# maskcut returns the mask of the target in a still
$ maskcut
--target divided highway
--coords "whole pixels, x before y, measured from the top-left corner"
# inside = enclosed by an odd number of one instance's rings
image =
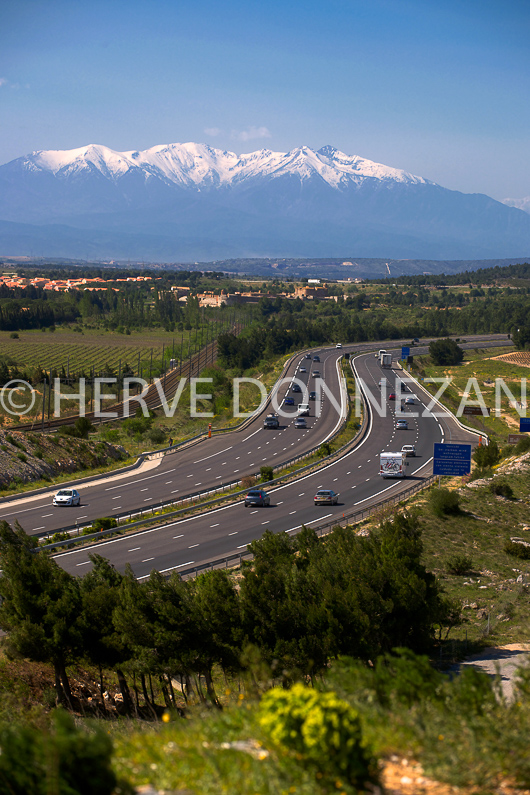
[[[312,526],[341,517],[347,511],[376,503],[387,496],[394,495],[429,476],[432,471],[433,444],[440,441],[477,443],[477,437],[461,428],[453,418],[438,418],[425,409],[431,400],[414,382],[410,382],[411,395],[415,397],[415,405],[399,417],[408,416],[409,430],[396,430],[396,404],[388,399],[383,406],[382,416],[372,409],[369,430],[361,443],[347,455],[322,469],[295,482],[271,489],[271,506],[263,508],[245,508],[242,502],[126,537],[115,538],[97,545],[97,552],[107,558],[120,570],[129,562],[138,578],[146,577],[153,568],[165,573],[188,568],[198,562],[223,557],[245,548],[249,542],[261,536],[265,530],[295,532],[303,525]],[[354,356],[353,363],[357,373],[373,396],[380,402],[380,379],[385,376],[390,383],[389,395],[399,377],[407,378],[403,372],[381,368],[371,352]],[[384,450],[393,451],[408,443],[416,444],[417,457],[410,458],[409,477],[405,480],[382,480],[379,475],[379,453]],[[87,549],[78,549],[59,555],[55,558],[67,571],[82,575],[91,568]],[[339,505],[314,507],[313,497],[318,488],[330,488],[340,493]],[[330,360],[337,359],[338,352],[327,352]]]
[[[423,478],[428,473],[433,441],[469,440],[455,422],[423,417],[411,420],[409,431],[395,431],[394,406],[389,404],[387,417],[374,416],[368,437],[354,452],[317,474],[273,491],[273,507],[265,509],[235,512],[226,508],[178,523],[180,530],[169,538],[171,530],[160,528],[135,536],[144,540],[138,549],[126,548],[128,540],[122,539],[123,547],[113,541],[96,548],[104,554],[106,549],[117,549],[116,565],[121,567],[129,560],[142,577],[148,568],[169,568],[225,555],[261,535],[264,529],[293,530],[301,524],[319,522],[326,514],[339,515],[357,505],[361,507],[403,488],[403,484],[381,481],[378,473],[378,453],[406,443],[416,443],[418,452],[409,469],[415,478]],[[258,471],[262,465],[277,465],[318,445],[330,436],[341,420],[331,401],[324,397],[321,418],[309,416],[307,430],[295,429],[296,405],[292,407],[292,419],[282,420],[279,430],[263,429],[263,418],[270,410],[270,405],[242,429],[218,435],[164,457],[148,471],[136,471],[80,485],[82,500],[80,508],[52,506],[53,488],[43,494],[0,502],[0,518],[12,523],[16,518],[28,533],[42,535],[79,522],[81,526],[98,517],[145,509],[169,499],[212,488]],[[377,390],[382,371],[372,355],[362,356],[357,352],[374,348],[374,343],[344,346],[344,350],[326,349],[311,351],[311,361],[302,354],[294,358],[286,376],[289,381],[296,376],[312,390],[315,379],[310,373],[318,368],[339,405],[342,401],[337,361],[345,350],[353,353],[360,377]],[[341,505],[326,510],[313,508],[312,495],[320,486],[341,492]],[[510,345],[506,335],[496,337],[470,336],[463,347]],[[287,382],[279,391],[279,404],[288,393],[299,404],[304,395],[290,392]],[[401,345],[400,341],[378,344],[389,349]],[[413,353],[425,353],[427,348],[417,347]],[[312,362],[313,355],[320,355],[321,363]]]
[[[292,414],[290,418],[281,418],[278,430],[264,429],[263,420],[272,407],[265,408],[242,429],[213,436],[182,450],[178,449],[162,458],[156,467],[144,472],[133,471],[125,476],[94,481],[78,487],[82,498],[80,507],[52,506],[52,498],[58,487],[52,488],[43,494],[18,499],[0,505],[0,518],[10,522],[16,518],[29,534],[43,535],[77,523],[82,527],[96,518],[145,509],[165,501],[216,488],[222,484],[236,481],[246,475],[259,473],[260,467],[266,465],[275,466],[317,446],[332,435],[340,423],[341,417],[330,400],[323,394],[321,417],[308,417],[307,429],[295,429],[294,424],[298,404],[303,401],[303,393],[293,393],[288,386],[293,377],[310,390],[316,389],[313,371],[318,369],[324,382],[341,407],[341,393],[338,363],[342,351],[329,349],[312,351],[310,360],[302,354],[294,359],[286,374],[287,382],[279,387],[278,406],[287,394],[294,399],[295,406],[281,407]],[[313,362],[313,356],[319,356],[320,362]],[[342,407],[345,414],[346,407],[342,396]]]

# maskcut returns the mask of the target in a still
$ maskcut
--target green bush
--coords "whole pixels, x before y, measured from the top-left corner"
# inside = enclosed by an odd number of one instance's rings
[[[445,563],[445,568],[448,573],[454,575],[463,575],[472,570],[472,561],[471,557],[461,554],[454,554],[447,559]]]
[[[112,517],[103,517],[95,520],[92,524],[91,532],[98,532],[102,530],[107,530],[118,526],[118,523],[116,519]]]
[[[297,760],[315,770],[323,790],[328,791],[328,785],[343,776],[352,785],[363,785],[370,780],[374,780],[373,763],[363,744],[360,721],[357,711],[333,692],[323,693],[299,683],[289,690],[275,688],[267,692],[261,700],[259,719],[262,728],[275,744],[291,752]]]
[[[262,466],[260,469],[260,478],[262,482],[273,481],[274,477],[273,467],[269,466]]]
[[[165,433],[159,428],[153,428],[148,435],[149,440],[154,444],[162,444],[165,440]]]
[[[520,559],[525,560],[530,560],[530,547],[523,544],[507,540],[504,546],[504,551],[508,554]]]
[[[514,449],[515,454],[519,455],[529,451],[530,449],[530,436],[526,436],[519,440],[516,445]]]
[[[429,354],[431,359],[436,366],[458,365],[463,361],[464,355],[463,350],[459,347],[455,341],[448,338],[434,341],[429,344]]]
[[[496,442],[491,440],[488,445],[482,445],[476,448],[473,454],[473,458],[478,467],[485,468],[494,466],[500,459],[500,451]]]
[[[513,499],[513,490],[509,483],[502,481],[494,481],[489,485],[489,489],[492,493],[496,495],[505,497],[507,499]]]
[[[51,730],[47,731],[18,723],[4,725],[0,731],[0,744],[2,751],[0,758],[0,791],[14,795],[75,795],[112,795],[118,782],[111,766],[112,743],[107,734],[99,729],[93,728],[90,733],[77,727],[72,717],[60,709],[53,713]]]
[[[18,452],[17,455],[17,457],[21,462],[26,463],[27,461],[27,456],[22,452]]]
[[[431,509],[436,516],[443,517],[446,515],[459,513],[459,505],[460,501],[459,496],[456,491],[451,491],[444,488],[436,488],[430,493],[429,501]]]

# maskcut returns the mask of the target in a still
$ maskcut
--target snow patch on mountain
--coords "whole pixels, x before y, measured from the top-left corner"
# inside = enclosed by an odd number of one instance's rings
[[[356,156],[350,156],[330,146],[326,146],[317,151],[303,145],[286,153],[264,149],[241,155],[232,152],[212,148],[204,144],[189,142],[158,145],[143,151],[118,152],[101,145],[92,145],[70,150],[37,151],[21,159],[25,168],[34,171],[47,171],[59,177],[64,178],[95,169],[107,178],[116,181],[131,171],[142,172],[145,179],[155,177],[169,183],[200,189],[234,185],[260,177],[278,178],[285,176],[295,176],[303,181],[318,177],[331,187],[337,189],[352,183],[359,185],[366,179],[415,184],[434,184],[421,177]]]
[[[530,214],[530,195],[521,199],[513,199],[509,198],[502,200],[502,203],[508,206],[517,208],[522,210]]]

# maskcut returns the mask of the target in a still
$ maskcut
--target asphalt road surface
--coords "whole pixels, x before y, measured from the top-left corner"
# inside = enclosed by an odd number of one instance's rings
[[[408,380],[401,371],[382,369],[372,353],[353,356],[353,363],[358,375],[380,405],[381,411],[372,409],[368,434],[356,448],[339,460],[295,482],[271,489],[271,507],[246,509],[243,502],[212,510],[194,517],[171,523],[125,537],[114,538],[96,545],[97,552],[105,557],[121,571],[128,562],[138,578],[147,577],[152,569],[169,572],[188,568],[198,562],[223,557],[243,549],[266,530],[274,532],[296,532],[303,525],[312,526],[341,517],[344,512],[374,504],[388,496],[394,495],[429,476],[432,471],[433,443],[442,441],[477,444],[477,436],[462,429],[453,418],[435,416],[425,408],[431,401],[426,392],[412,381],[409,386],[416,404],[403,414],[393,400],[381,401],[380,382],[383,376],[390,382],[388,393],[395,389],[397,379]],[[402,444],[416,444],[417,457],[410,458],[409,475],[405,480],[386,480],[379,477],[379,452],[400,450]],[[55,559],[67,570],[80,576],[90,569],[89,549],[77,549],[58,555]],[[314,507],[313,497],[318,488],[330,488],[340,493],[339,505]],[[401,431],[396,429],[396,411],[398,417],[408,417],[409,429]],[[328,356],[332,361],[341,351],[330,351]]]

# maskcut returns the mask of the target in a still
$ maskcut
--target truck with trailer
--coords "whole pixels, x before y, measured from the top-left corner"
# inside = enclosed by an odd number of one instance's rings
[[[380,360],[381,367],[386,368],[390,368],[392,365],[392,355],[386,352],[381,355]]]
[[[395,478],[403,478],[407,476],[407,472],[408,462],[406,453],[401,451],[397,452],[381,452],[380,457],[380,468],[379,473],[381,477],[386,478],[392,477]]]

